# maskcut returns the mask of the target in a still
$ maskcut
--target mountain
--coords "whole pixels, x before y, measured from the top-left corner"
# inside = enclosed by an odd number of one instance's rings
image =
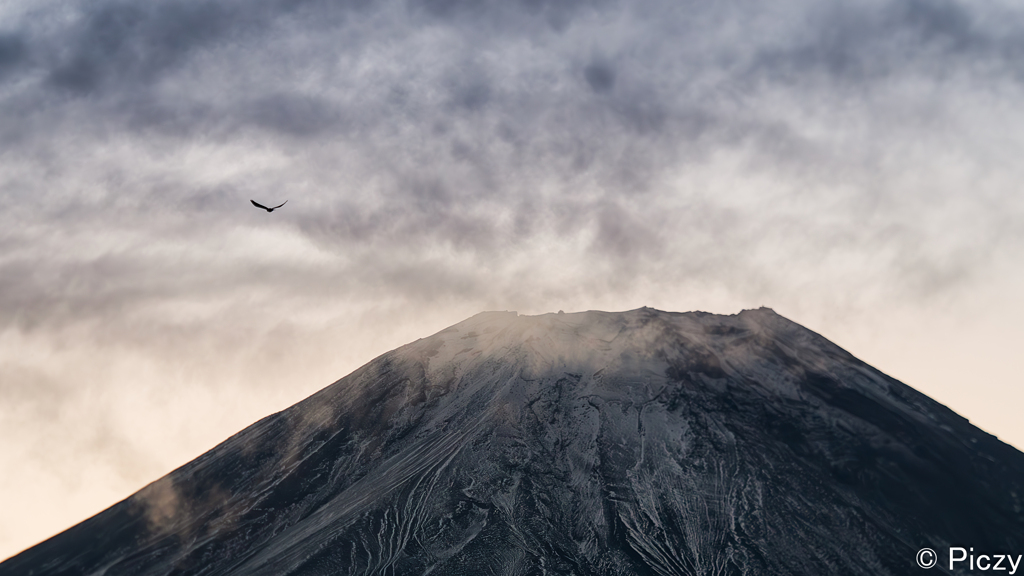
[[[258,422],[124,501],[1,564],[0,575],[468,575],[897,575],[922,573],[914,560],[920,547],[934,548],[941,559],[934,573],[945,573],[949,547],[972,547],[971,554],[1024,554],[1024,455],[931,399],[870,367],[824,338],[764,308],[727,316],[700,313],[671,313],[645,308],[621,313],[595,312],[518,316],[515,312],[485,313],[383,355],[306,400]]]

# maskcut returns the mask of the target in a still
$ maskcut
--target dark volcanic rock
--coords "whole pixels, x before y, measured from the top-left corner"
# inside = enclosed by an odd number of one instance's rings
[[[917,574],[916,550],[968,545],[978,553],[1024,553],[1024,456],[937,403],[866,365],[816,334],[764,309],[727,316],[642,309],[623,313],[591,312],[530,317],[488,312],[380,357],[307,400],[259,422],[119,504],[0,565],[0,575],[118,575],[561,574],[594,575]]]

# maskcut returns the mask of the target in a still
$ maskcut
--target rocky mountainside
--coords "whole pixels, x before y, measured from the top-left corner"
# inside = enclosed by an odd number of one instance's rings
[[[1024,554],[1024,454],[988,435],[948,409],[872,368],[822,337],[764,308],[726,317],[703,313],[669,313],[646,308],[622,313],[545,314],[485,313],[381,356],[313,396],[240,432],[202,456],[93,518],[0,564],[1,576],[70,575],[535,575],[893,575],[922,573],[914,561],[918,549],[968,545],[978,552]]]

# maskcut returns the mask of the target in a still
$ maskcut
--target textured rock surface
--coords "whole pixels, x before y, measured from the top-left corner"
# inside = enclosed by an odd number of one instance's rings
[[[722,574],[918,574],[914,559],[919,547],[971,546],[980,551],[1024,553],[1024,456],[923,395],[869,367],[825,339],[765,309],[726,316],[641,309],[622,313],[593,312],[525,317],[510,313],[486,313],[382,356],[292,408],[261,420],[192,462],[95,517],[1,564],[0,575],[85,574],[236,574],[240,575],[439,574],[715,575]]]

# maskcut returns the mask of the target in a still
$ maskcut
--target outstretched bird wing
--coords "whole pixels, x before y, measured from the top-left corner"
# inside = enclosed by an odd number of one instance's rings
[[[250,200],[253,205],[259,208],[266,210],[268,210],[269,209],[261,204],[260,204],[253,200]]]
[[[274,207],[273,209],[276,209],[281,207],[285,204],[287,203],[287,199],[285,202],[279,205]]]

